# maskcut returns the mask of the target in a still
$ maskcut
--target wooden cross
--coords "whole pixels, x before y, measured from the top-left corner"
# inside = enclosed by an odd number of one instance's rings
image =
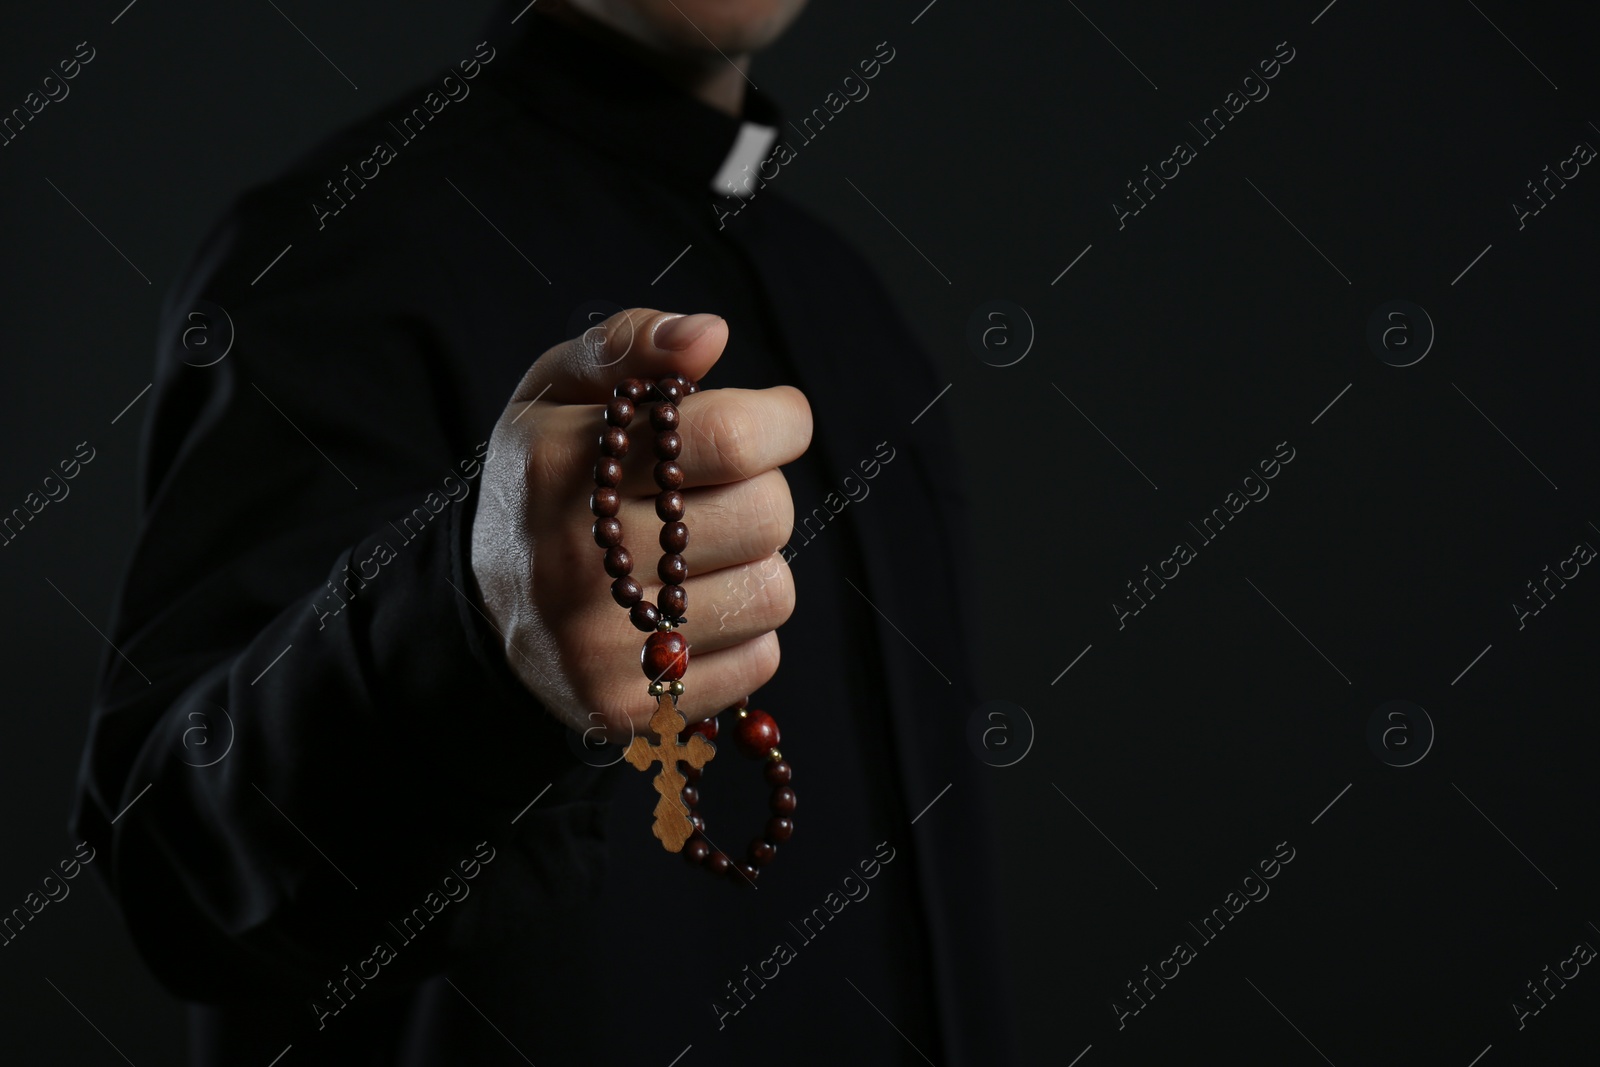
[[[716,749],[703,735],[696,733],[684,744],[677,740],[687,720],[677,709],[672,695],[662,693],[649,724],[658,739],[653,745],[640,736],[634,736],[625,753],[626,760],[640,771],[646,771],[658,760],[663,766],[653,782],[660,799],[655,808],[654,834],[669,852],[680,852],[695,829],[680,794],[687,781],[678,768],[680,760],[699,770],[714,757]]]

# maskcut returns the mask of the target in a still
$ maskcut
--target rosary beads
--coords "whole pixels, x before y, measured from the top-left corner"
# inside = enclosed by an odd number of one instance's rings
[[[605,550],[604,564],[614,600],[629,612],[633,626],[647,633],[640,662],[657,705],[649,724],[657,739],[655,744],[635,735],[624,756],[638,770],[647,771],[657,761],[663,766],[653,782],[658,795],[653,832],[668,851],[679,852],[709,872],[753,886],[761,868],[774,860],[778,846],[792,836],[796,797],[791,785],[792,769],[779,750],[780,730],[770,713],[749,709],[746,697],[725,710],[735,714],[734,741],[747,758],[765,760],[764,777],[772,789],[769,804],[772,813],[762,834],[748,844],[745,861],[736,861],[710,841],[698,808],[703,767],[715,756],[718,716],[688,727],[676,701],[684,694],[689,645],[678,629],[686,621],[688,568],[683,556],[690,535],[685,524],[684,473],[677,461],[682,449],[677,402],[698,390],[697,383],[678,374],[651,381],[631,377],[618,385],[606,407],[591,503],[594,541]],[[656,513],[663,523],[658,542],[663,552],[656,571],[663,586],[652,604],[633,575],[633,558],[622,542],[621,503],[622,460],[629,451],[628,428],[644,404],[652,404],[649,417],[655,432]]]

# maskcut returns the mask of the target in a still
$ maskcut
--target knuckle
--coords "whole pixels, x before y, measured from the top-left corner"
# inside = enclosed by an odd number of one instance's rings
[[[758,565],[749,565],[756,579],[755,595],[759,600],[761,617],[775,627],[786,621],[792,615],[796,601],[794,585],[789,569],[776,553]]]
[[[813,434],[814,421],[812,410],[808,399],[802,391],[792,386],[779,386],[781,390],[791,398],[792,416],[795,422],[795,428],[808,444]]]
[[[758,485],[756,506],[762,550],[784,543],[793,529],[795,516],[793,500],[786,478],[781,471],[773,470],[762,476]]]
[[[778,671],[781,659],[780,645],[778,635],[774,632],[770,632],[752,642],[752,658],[750,673],[752,680],[749,689],[753,691],[772,679]]]
[[[744,403],[725,396],[718,396],[697,415],[696,423],[710,451],[709,459],[715,456],[714,463],[719,466],[727,465],[734,474],[748,462],[752,444],[758,428],[749,409]]]

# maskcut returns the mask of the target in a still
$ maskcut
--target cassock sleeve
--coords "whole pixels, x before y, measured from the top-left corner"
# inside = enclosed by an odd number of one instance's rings
[[[83,764],[74,826],[102,855],[93,865],[106,879],[142,956],[168,988],[189,1000],[216,1001],[256,991],[315,990],[384,939],[397,947],[412,931],[404,916],[437,919],[385,968],[384,990],[398,992],[469,943],[558,918],[562,899],[592,892],[602,854],[603,774],[575,758],[562,728],[515,678],[478,603],[469,559],[470,529],[490,427],[467,425],[453,367],[472,353],[449,351],[433,319],[448,288],[425,232],[343,220],[295,246],[261,276],[284,243],[292,206],[248,196],[212,234],[163,309],[156,385],[142,449],[142,525],[115,609]]]

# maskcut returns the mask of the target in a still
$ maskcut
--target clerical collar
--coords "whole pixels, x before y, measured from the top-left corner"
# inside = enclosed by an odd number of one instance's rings
[[[627,53],[633,45],[601,27],[575,27],[525,8],[519,0],[510,0],[497,11],[483,33],[500,54],[484,72],[509,97],[593,148],[639,168],[642,174],[690,193],[749,196],[756,187],[749,177],[772,150],[782,119],[773,102],[753,86],[747,87],[742,114],[737,118],[697,100]]]

